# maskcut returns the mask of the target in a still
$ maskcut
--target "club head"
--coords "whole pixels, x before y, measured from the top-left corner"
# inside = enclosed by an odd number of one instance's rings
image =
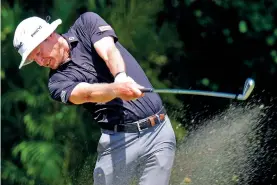
[[[245,82],[243,92],[242,94],[238,95],[237,99],[240,100],[245,100],[249,97],[252,92],[254,88],[255,84],[254,80],[250,78],[248,78]]]

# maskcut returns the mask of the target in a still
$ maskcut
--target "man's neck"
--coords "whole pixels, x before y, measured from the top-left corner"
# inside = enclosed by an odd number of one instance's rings
[[[62,39],[60,40],[61,44],[61,48],[63,48],[63,60],[64,62],[62,63],[65,63],[69,61],[70,59],[70,48],[68,43],[62,36],[58,39]]]

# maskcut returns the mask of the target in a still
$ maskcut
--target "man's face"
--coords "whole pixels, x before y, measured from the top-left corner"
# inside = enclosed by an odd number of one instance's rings
[[[64,51],[59,42],[58,39],[57,35],[54,33],[53,33],[39,45],[33,50],[27,58],[28,60],[32,60],[36,62],[39,65],[44,67],[48,67],[52,69],[57,69],[62,62],[63,58],[63,53]]]

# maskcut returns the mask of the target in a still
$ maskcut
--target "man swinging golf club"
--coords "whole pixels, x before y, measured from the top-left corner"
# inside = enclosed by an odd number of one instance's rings
[[[168,185],[175,154],[176,142],[175,135],[163,104],[158,94],[154,93],[142,93],[140,89],[146,87],[152,87],[141,67],[131,54],[121,45],[112,27],[98,15],[92,12],[86,12],[79,17],[65,34],[59,34],[54,31],[63,22],[59,19],[50,24],[38,17],[31,17],[24,20],[18,25],[15,32],[13,44],[22,57],[20,68],[34,61],[41,66],[50,68],[50,72],[48,85],[50,94],[54,100],[68,104],[81,105],[89,111],[101,128],[102,134],[97,148],[98,156],[94,172],[94,185],[130,185],[135,178],[140,185]]]

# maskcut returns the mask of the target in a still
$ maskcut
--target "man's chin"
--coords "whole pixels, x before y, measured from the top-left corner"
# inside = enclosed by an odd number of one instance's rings
[[[58,66],[54,65],[53,66],[49,66],[50,69],[54,70],[58,68]]]
[[[59,67],[51,67],[52,70],[55,70]]]
[[[63,63],[59,62],[61,63],[57,63],[57,61],[54,62],[50,64],[53,64],[48,67],[51,68],[53,70],[55,70],[59,68]]]
[[[48,66],[53,70],[57,69],[60,65],[61,64],[53,63],[53,65]]]

